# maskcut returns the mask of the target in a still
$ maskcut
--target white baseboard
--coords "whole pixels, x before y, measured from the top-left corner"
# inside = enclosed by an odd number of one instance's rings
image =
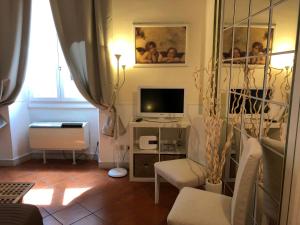
[[[1,159],[0,162],[0,166],[15,166],[20,164],[31,159],[31,153],[27,153],[23,155],[15,158],[13,159]]]

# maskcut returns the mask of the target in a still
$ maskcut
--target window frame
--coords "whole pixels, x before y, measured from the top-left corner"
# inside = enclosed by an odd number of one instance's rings
[[[65,97],[65,89],[64,74],[61,73],[62,68],[67,70],[69,74],[71,72],[70,71],[66,62],[64,64],[63,60],[65,60],[61,47],[58,36],[57,31],[55,33],[56,48],[56,52],[55,57],[51,58],[56,65],[55,73],[55,77],[56,95],[58,97],[34,97],[34,92],[31,87],[32,87],[31,81],[34,79],[32,75],[28,74],[26,70],[27,75],[29,78],[27,82],[28,94],[28,98],[29,106],[33,106],[37,105],[39,106],[43,105],[46,106],[47,104],[56,106],[59,104],[65,104],[77,106],[77,107],[82,104],[84,108],[88,106],[85,105],[89,105],[88,107],[93,107],[84,97],[80,98],[72,97]],[[29,43],[29,53],[31,48],[33,47]],[[30,34],[31,35],[32,30],[31,29]],[[80,93],[79,91],[78,89],[78,93]],[[49,6],[50,8],[50,3]]]

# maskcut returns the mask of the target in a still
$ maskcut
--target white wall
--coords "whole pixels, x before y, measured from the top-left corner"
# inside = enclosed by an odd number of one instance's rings
[[[204,59],[206,48],[212,40],[205,42],[205,38],[212,36],[213,24],[210,19],[209,25],[207,18],[213,18],[213,8],[210,3],[208,7],[206,1],[186,0],[187,1],[177,0],[154,0],[150,1],[130,0],[126,1],[122,0],[112,0],[112,15],[113,37],[109,46],[113,49],[113,53],[120,51],[124,62],[131,67],[126,70],[126,82],[120,92],[120,103],[119,108],[120,114],[125,126],[127,126],[129,122],[133,120],[136,114],[136,98],[138,86],[162,86],[171,87],[178,86],[186,88],[187,92],[187,117],[192,118],[199,113],[199,94],[194,84],[193,73],[196,67],[203,66],[203,62],[208,61]],[[142,68],[132,67],[134,60],[134,42],[133,23],[184,23],[189,24],[190,28],[188,39],[188,48],[189,54],[188,65],[183,67],[152,67]],[[113,162],[113,139],[101,135],[100,150],[100,162]],[[129,144],[129,138],[127,134],[120,139],[121,144]],[[210,31],[211,36],[206,34]]]
[[[15,102],[9,106],[5,106],[0,109],[0,112],[8,122],[7,126],[0,130],[0,160],[6,165],[12,165],[14,160],[18,160],[25,156],[29,154],[28,134],[29,114],[28,116],[27,100],[28,96],[27,95],[26,86],[24,86]]]
[[[204,40],[205,19],[199,19],[199,15],[205,15],[205,1],[201,1],[189,0],[185,1],[175,0],[167,0],[163,1],[157,0],[151,1],[129,0],[131,1],[113,0],[112,17],[113,15],[113,34],[114,42],[121,40],[125,41],[129,47],[127,50],[131,52],[124,52],[124,58],[127,58],[126,62],[134,60],[134,46],[133,23],[186,23],[190,25],[190,31],[188,40],[190,57],[187,67],[175,67],[143,68],[132,68],[128,69],[126,74],[127,78],[124,86],[120,93],[120,104],[130,104],[134,103],[133,95],[139,85],[146,85],[183,86],[188,89],[187,98],[188,104],[198,104],[197,91],[194,87],[193,74],[195,67],[200,65],[201,60],[200,56],[202,52]]]
[[[28,137],[28,126],[30,122],[29,119],[28,105],[27,101],[28,101],[27,87],[25,83],[18,97],[14,103],[9,106],[10,127],[11,131],[12,143],[12,153],[13,159],[17,159],[30,153]]]

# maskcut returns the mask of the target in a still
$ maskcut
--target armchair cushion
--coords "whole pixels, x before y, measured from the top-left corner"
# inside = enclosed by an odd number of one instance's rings
[[[175,186],[179,189],[181,189],[188,186],[191,187],[196,187],[204,184],[205,182],[206,175],[206,171],[205,167],[189,159],[176,159],[178,160],[173,160],[158,162],[154,164],[156,172],[156,173]]]
[[[193,188],[185,187],[180,192],[167,219],[168,221],[168,225],[226,225],[230,225],[231,201],[231,197],[225,196],[226,195],[217,194]]]

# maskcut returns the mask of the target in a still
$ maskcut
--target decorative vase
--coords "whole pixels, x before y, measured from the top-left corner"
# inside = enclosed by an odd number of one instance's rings
[[[208,191],[215,193],[221,194],[222,192],[222,181],[221,181],[217,184],[212,183],[207,180],[209,179],[206,179],[205,188]]]

